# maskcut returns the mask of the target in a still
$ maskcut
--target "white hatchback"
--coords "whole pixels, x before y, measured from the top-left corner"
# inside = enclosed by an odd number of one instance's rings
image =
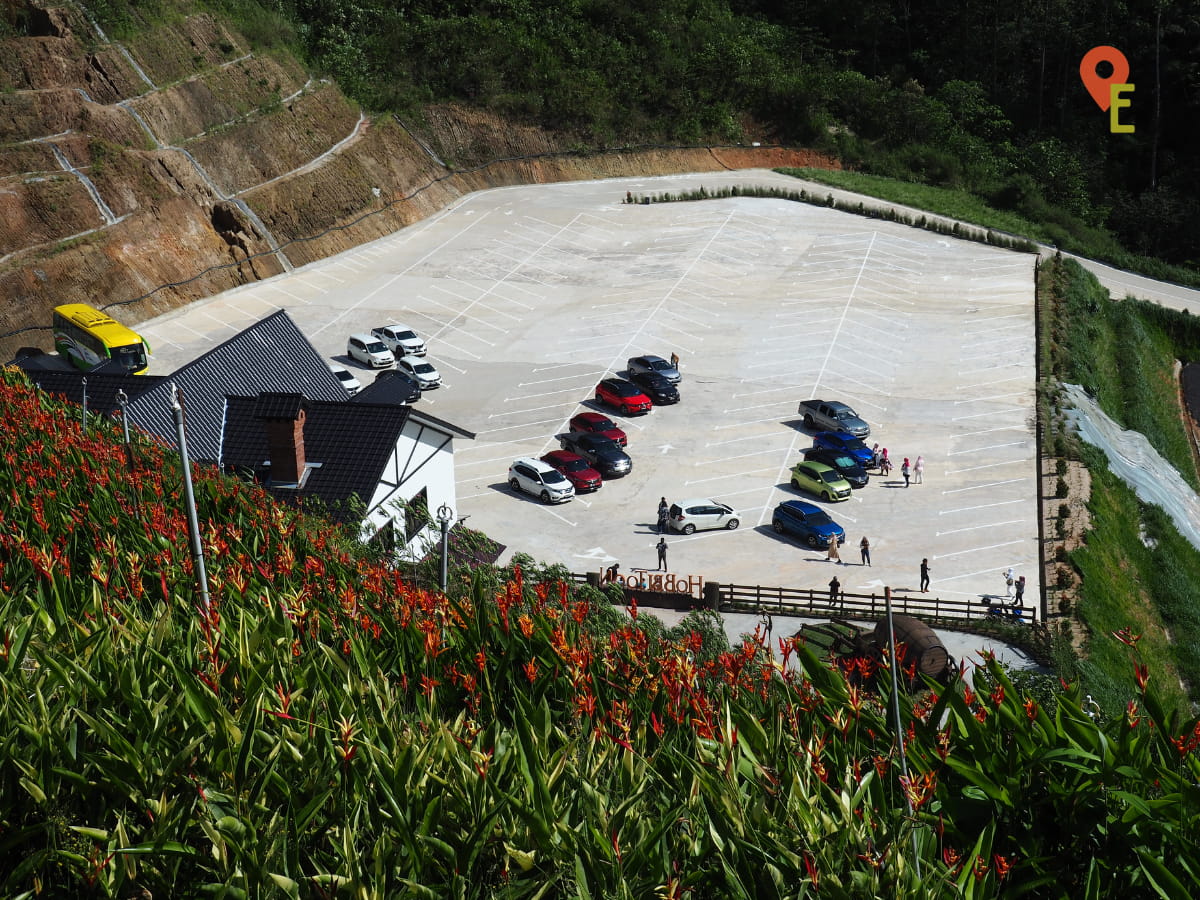
[[[669,524],[672,529],[683,534],[691,534],[698,530],[726,529],[731,530],[738,528],[740,521],[739,514],[730,506],[710,498],[699,498],[681,501],[670,506],[669,513]]]
[[[394,355],[379,339],[362,333],[349,336],[347,347],[347,354],[352,358],[372,368],[384,368],[393,366],[396,361]]]
[[[345,367],[339,364],[332,363],[327,365],[330,370],[337,378],[349,395],[355,395],[361,388],[361,384],[355,376]]]
[[[418,382],[422,390],[426,390],[440,386],[441,382],[440,374],[434,366],[420,357],[412,356],[404,356],[396,364],[397,369],[408,374]]]

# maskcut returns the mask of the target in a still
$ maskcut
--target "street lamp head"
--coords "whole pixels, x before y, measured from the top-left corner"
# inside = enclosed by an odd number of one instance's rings
[[[454,519],[454,513],[452,508],[448,504],[442,503],[437,510],[437,520],[444,525],[453,521]]]

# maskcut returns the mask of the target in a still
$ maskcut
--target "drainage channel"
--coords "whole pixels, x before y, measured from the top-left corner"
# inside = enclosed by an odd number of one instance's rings
[[[117,217],[103,199],[95,185],[85,173],[74,167],[57,145],[47,140],[43,140],[51,149],[63,170],[77,177],[91,196],[105,224],[110,226],[118,223],[121,217]]]

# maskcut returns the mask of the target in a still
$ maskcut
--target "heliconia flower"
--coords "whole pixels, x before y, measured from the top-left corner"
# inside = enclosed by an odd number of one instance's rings
[[[524,664],[523,669],[528,681],[532,684],[536,680],[538,671],[536,661],[531,660]]]
[[[1038,703],[1032,698],[1027,698],[1024,702],[1023,706],[1028,720],[1032,721],[1037,718],[1039,707]]]
[[[934,794],[937,782],[936,773],[928,772],[921,775],[911,776],[900,775],[899,780],[907,800],[914,811],[921,808]]]
[[[1144,693],[1149,679],[1149,670],[1147,665],[1134,663],[1134,668],[1135,680],[1140,690]]]
[[[992,691],[990,696],[993,706],[998,707],[1002,705],[1005,695],[1005,690],[1003,685],[997,685]]]
[[[998,879],[1003,880],[1009,873],[1014,865],[1015,857],[1005,857],[998,854],[993,854],[993,863]]]
[[[978,880],[982,880],[986,875],[989,869],[987,861],[981,856],[977,856],[973,866],[973,873],[977,881]]]
[[[961,860],[960,852],[948,845],[943,848],[942,854],[944,863],[954,872],[958,872],[958,867]]]
[[[1112,637],[1125,644],[1132,647],[1136,645],[1143,635],[1139,634],[1133,634],[1129,628],[1126,627],[1111,633]]]

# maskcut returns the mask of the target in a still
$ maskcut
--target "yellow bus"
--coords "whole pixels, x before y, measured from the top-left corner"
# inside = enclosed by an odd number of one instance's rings
[[[55,344],[58,353],[78,368],[88,371],[109,359],[114,359],[133,374],[147,374],[149,347],[140,335],[117,322],[104,313],[85,304],[77,303],[57,306],[54,310],[53,325]]]

